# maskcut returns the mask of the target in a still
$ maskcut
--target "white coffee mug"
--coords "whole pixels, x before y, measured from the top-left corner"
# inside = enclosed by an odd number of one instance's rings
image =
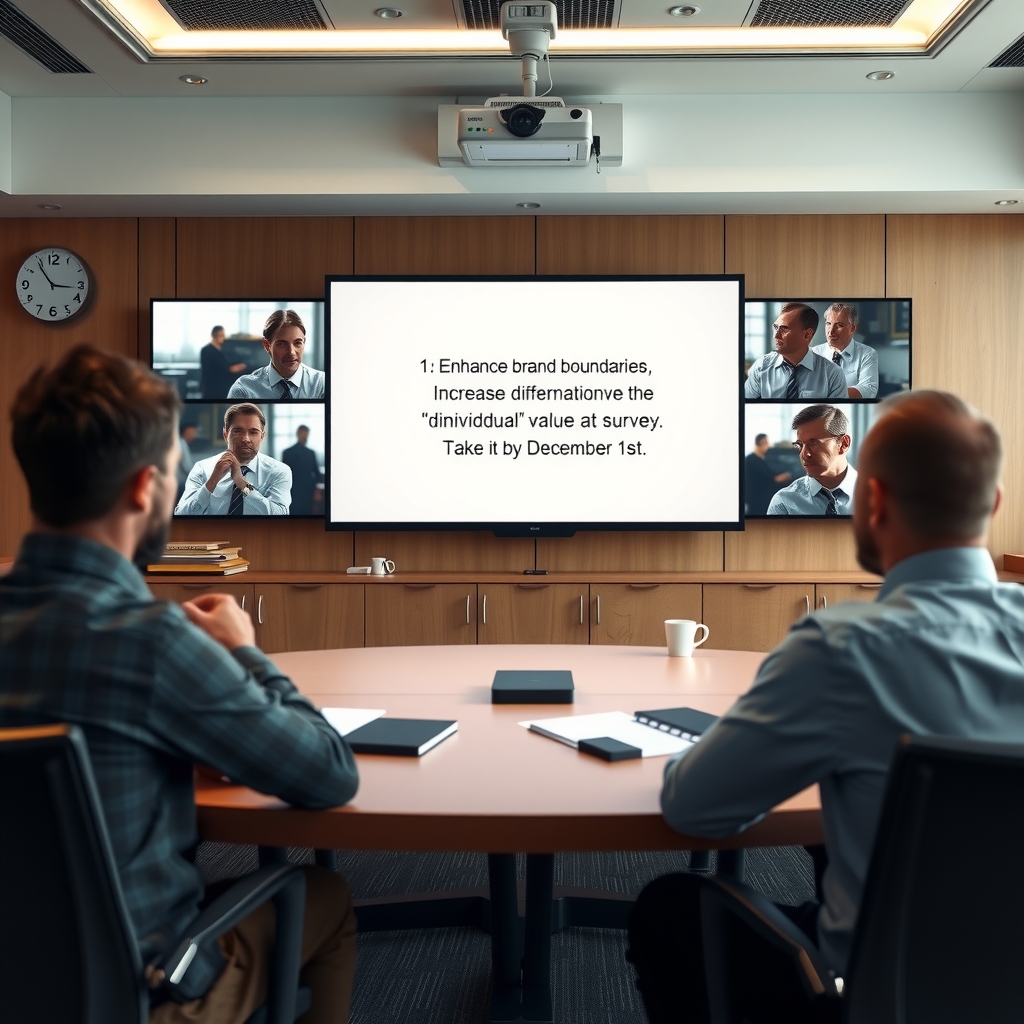
[[[392,560],[382,557],[371,557],[372,574],[377,575],[384,575],[394,573],[395,569],[395,564]]]
[[[691,657],[694,649],[702,644],[708,639],[709,629],[705,624],[685,619],[670,619],[665,621],[666,639],[669,657]],[[696,633],[698,629],[705,631],[700,640],[695,642]]]

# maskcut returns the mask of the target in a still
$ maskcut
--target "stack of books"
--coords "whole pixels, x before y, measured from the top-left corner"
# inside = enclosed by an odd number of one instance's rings
[[[240,547],[231,547],[229,541],[189,541],[167,543],[163,557],[159,563],[147,565],[147,572],[155,574],[192,575],[232,575],[246,571],[251,563],[240,556]]]

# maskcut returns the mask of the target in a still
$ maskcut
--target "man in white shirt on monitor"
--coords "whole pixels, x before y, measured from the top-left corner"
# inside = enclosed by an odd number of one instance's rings
[[[228,393],[229,399],[275,399],[286,401],[301,399],[323,399],[325,395],[325,372],[307,367],[303,362],[306,339],[306,329],[299,315],[293,310],[275,310],[267,320],[263,333],[263,345],[271,361],[252,373],[241,376],[232,385]]]
[[[261,408],[248,402],[230,406],[225,413],[223,435],[227,448],[224,452],[196,463],[189,474],[184,493],[175,509],[175,515],[194,516],[208,515],[229,516],[249,516],[288,515],[291,501],[292,472],[288,465],[261,453],[259,449],[265,437],[266,420]]]
[[[843,371],[847,382],[848,397],[854,399],[872,399],[878,395],[878,356],[873,348],[859,341],[854,337],[858,322],[858,312],[856,307],[848,303],[836,302],[825,313],[825,325],[826,343],[812,347],[811,351],[831,361]]]
[[[806,474],[775,494],[768,507],[768,515],[821,516],[852,516],[857,472],[848,462],[847,455],[852,444],[849,419],[843,411],[831,405],[813,405],[800,410],[793,419],[793,428],[796,432],[795,446]]]

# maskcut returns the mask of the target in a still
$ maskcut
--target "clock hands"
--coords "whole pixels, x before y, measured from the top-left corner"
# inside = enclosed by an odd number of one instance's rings
[[[42,260],[37,255],[36,259],[41,271],[48,282],[52,290],[56,288],[73,288],[73,285],[54,283],[47,274]]]

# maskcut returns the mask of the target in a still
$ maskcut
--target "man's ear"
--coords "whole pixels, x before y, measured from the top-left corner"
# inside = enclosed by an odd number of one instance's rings
[[[132,510],[149,514],[153,506],[153,494],[157,472],[157,467],[153,465],[148,465],[139,470],[130,477],[126,490],[126,494]]]
[[[262,342],[265,350],[269,355],[271,352],[271,344],[269,340],[263,337]]]
[[[869,511],[869,523],[874,529],[887,522],[891,516],[891,504],[888,493],[882,483],[876,478],[869,478],[867,482],[867,491]]]
[[[848,433],[841,436],[839,444],[839,453],[844,454],[852,447],[852,438]]]
[[[991,515],[994,516],[1001,506],[1004,493],[1004,489],[1002,484],[998,484],[996,489],[992,511]]]

